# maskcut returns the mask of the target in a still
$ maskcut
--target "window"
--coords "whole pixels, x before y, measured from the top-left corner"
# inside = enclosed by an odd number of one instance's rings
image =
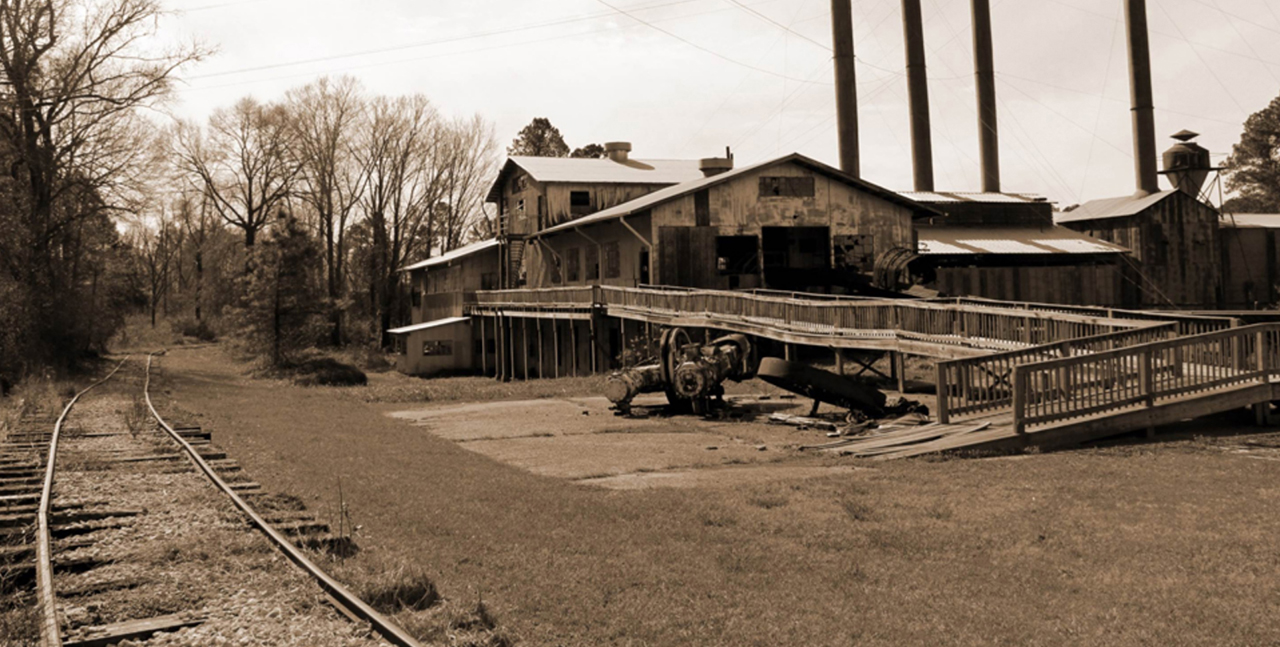
[[[585,253],[585,280],[590,281],[596,281],[600,279],[599,248],[593,245],[586,248]]]
[[[575,247],[567,250],[564,255],[566,272],[566,282],[576,282],[580,280],[580,252],[579,248]]]
[[[570,191],[570,213],[573,215],[583,215],[591,213],[593,211],[591,203],[591,196],[589,191]]]
[[[524,216],[525,210],[525,202],[523,198],[518,201],[517,213]]]
[[[561,283],[562,273],[562,258],[551,253],[550,276],[552,284],[557,284]]]
[[[452,341],[436,340],[428,340],[423,342],[423,356],[451,356],[453,353]]]
[[[639,284],[646,285],[650,283],[650,251],[646,248],[639,251]]]
[[[694,193],[695,221],[695,226],[710,226],[709,191],[704,189]]]
[[[422,299],[422,292],[414,288],[411,292],[411,297],[412,307],[416,308],[421,307]]]
[[[815,182],[812,176],[796,177],[787,177],[765,176],[759,179],[759,197],[813,197],[815,193]]]
[[[498,289],[497,273],[495,272],[481,273],[481,290],[493,290]]]
[[[872,235],[842,235],[833,237],[833,244],[835,248],[835,267],[865,271],[871,271],[874,267],[875,254]]]
[[[621,275],[620,260],[620,251],[618,242],[612,242],[604,244],[605,266],[605,278],[619,278]]]

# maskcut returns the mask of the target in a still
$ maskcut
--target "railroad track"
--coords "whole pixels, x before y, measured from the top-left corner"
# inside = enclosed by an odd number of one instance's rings
[[[0,531],[5,538],[0,593],[34,582],[42,647],[98,647],[130,640],[167,645],[380,645],[417,646],[419,642],[325,573],[298,546],[342,545],[303,506],[279,505],[212,444],[208,432],[164,420],[152,402],[150,390],[152,357],[145,361],[125,359],[103,378],[76,394],[57,417],[27,419],[0,447]]]

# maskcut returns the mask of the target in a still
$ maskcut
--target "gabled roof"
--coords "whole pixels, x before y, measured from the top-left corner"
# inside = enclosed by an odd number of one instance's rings
[[[1280,214],[1240,214],[1222,214],[1220,218],[1220,226],[1228,228],[1257,228],[1280,229]]]
[[[917,229],[919,242],[918,253],[923,256],[997,254],[1033,254],[1040,255],[1125,253],[1128,249],[1057,225],[1041,227],[1029,226],[969,227],[959,226],[921,227]]]
[[[396,328],[388,329],[386,333],[393,334],[404,334],[437,327],[455,324],[469,321],[471,317],[462,316],[440,319]]]
[[[507,161],[499,173],[487,196],[487,201],[496,203],[501,197],[503,184],[517,168],[526,171],[535,181],[557,183],[675,184],[702,177],[698,160],[649,160],[629,159],[624,162],[616,162],[607,158],[580,158],[512,156]]]
[[[553,226],[538,232],[539,236],[635,214],[684,195],[728,181],[736,177],[758,170],[786,163],[795,163],[891,202],[914,210],[920,214],[944,216],[944,214],[892,191],[846,174],[835,168],[798,153],[793,153],[779,158],[737,168],[708,177],[703,177],[665,188],[590,215]]]
[[[984,204],[1021,204],[1030,203],[1034,204],[1047,202],[1046,198],[1032,194],[1014,193],[966,192],[940,192],[936,191],[928,192],[909,191],[899,193],[917,202],[929,204],[977,203]]]
[[[1140,197],[1128,196],[1095,200],[1083,204],[1070,212],[1055,212],[1053,216],[1055,222],[1059,223],[1125,217],[1135,215],[1153,206],[1178,192],[1175,188]]]
[[[472,255],[491,248],[497,247],[500,242],[496,239],[488,239],[457,248],[446,253],[403,267],[398,271],[402,272],[411,271],[444,264]]]

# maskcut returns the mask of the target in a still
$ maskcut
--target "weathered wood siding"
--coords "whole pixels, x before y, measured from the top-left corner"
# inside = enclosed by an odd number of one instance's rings
[[[551,183],[546,186],[545,200],[547,210],[545,227],[549,227],[627,202],[669,185],[661,184],[587,183]],[[571,198],[574,192],[587,192],[588,202],[587,207],[572,207]]]
[[[1121,306],[1121,281],[1120,268],[1113,263],[1061,266],[942,267],[937,269],[936,281],[932,286],[945,296],[973,296],[1005,300],[1082,305]]]
[[[399,372],[411,375],[429,375],[445,372],[466,372],[477,368],[471,321],[463,321],[457,323],[426,329],[405,334],[403,353],[397,356],[396,363]],[[423,346],[429,343],[437,350],[442,342],[451,352],[447,354],[424,355]]]
[[[530,245],[526,252],[527,286],[532,287],[547,287],[581,285],[599,285],[632,286],[645,282],[648,268],[642,267],[642,257],[648,247],[617,220],[585,226],[585,232],[597,245],[575,231],[565,231],[540,239],[540,243]],[[650,242],[654,241],[648,215],[627,216],[627,222]],[[617,276],[611,276],[608,265],[611,247],[617,250]],[[589,257],[593,254],[598,260],[598,278],[593,278]],[[576,278],[570,276],[571,258],[576,255],[578,269]],[[555,271],[555,260],[559,257],[559,277]]]
[[[1278,238],[1280,230],[1265,228],[1236,228],[1224,227],[1219,232],[1221,249],[1224,307],[1230,309],[1251,309],[1276,303],[1277,298],[1276,289],[1280,282],[1277,258]]]
[[[1125,282],[1124,305],[1138,307],[1167,307],[1171,305],[1190,307],[1215,308],[1220,300],[1220,287],[1218,217],[1216,210],[1183,193],[1176,193],[1133,216],[1064,223],[1068,227],[1123,246],[1130,250],[1137,268],[1130,270],[1131,280]]]
[[[411,323],[419,323],[463,315],[462,306],[477,290],[498,288],[499,250],[495,247],[456,260],[445,266],[435,266],[413,271],[410,278],[411,300]]]

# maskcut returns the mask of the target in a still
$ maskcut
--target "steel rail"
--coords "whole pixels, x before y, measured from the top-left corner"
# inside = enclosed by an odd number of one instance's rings
[[[374,609],[311,561],[284,535],[274,528],[253,510],[208,464],[198,452],[159,415],[152,402],[149,391],[153,354],[148,355],[144,388],[144,396],[150,412],[164,430],[184,449],[188,456],[221,491],[228,496],[262,533],[266,535],[293,563],[318,582],[344,611],[369,623],[373,630],[393,644],[402,647],[421,647],[420,643],[392,621]]]
[[[41,628],[41,643],[43,647],[61,647],[63,643],[58,625],[56,604],[52,584],[51,542],[48,519],[55,466],[55,461],[61,430],[68,415],[81,396],[113,377],[130,357],[126,356],[109,374],[76,393],[64,408],[57,419],[51,436],[37,516],[37,563],[36,572],[38,600],[42,611]]]

